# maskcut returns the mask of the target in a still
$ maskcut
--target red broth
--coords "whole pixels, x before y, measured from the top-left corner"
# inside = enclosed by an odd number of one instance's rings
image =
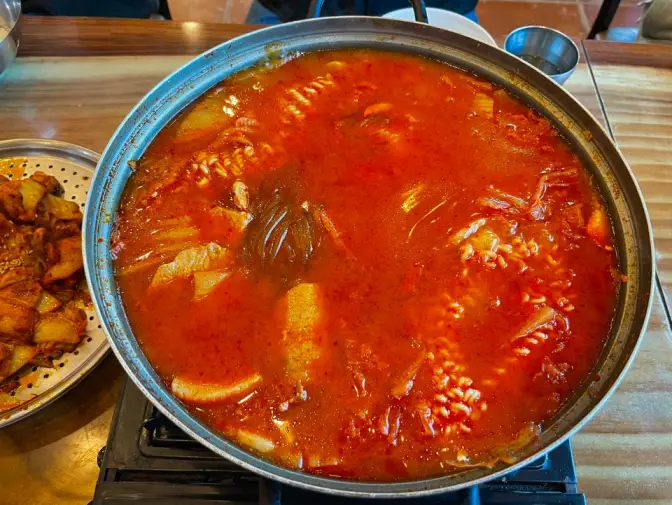
[[[134,334],[158,373],[194,414],[236,443],[281,465],[339,478],[386,481],[413,479],[448,473],[460,467],[515,460],[516,453],[589,377],[609,331],[621,282],[609,216],[590,176],[570,147],[548,121],[503,90],[445,64],[416,57],[375,51],[349,50],[302,55],[274,67],[254,69],[228,79],[206,93],[160,133],[134,168],[121,204],[112,245],[118,284]]]

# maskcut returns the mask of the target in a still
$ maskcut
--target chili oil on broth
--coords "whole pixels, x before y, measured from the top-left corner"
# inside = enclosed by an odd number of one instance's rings
[[[387,481],[422,478],[451,472],[457,468],[510,459],[586,380],[602,349],[614,312],[620,279],[609,218],[585,168],[550,123],[501,89],[444,64],[412,56],[364,50],[305,54],[268,71],[252,70],[232,77],[213,88],[161,132],[139,162],[123,195],[112,244],[117,280],[130,324],[151,364],[192,412],[231,440],[284,466],[341,478]]]

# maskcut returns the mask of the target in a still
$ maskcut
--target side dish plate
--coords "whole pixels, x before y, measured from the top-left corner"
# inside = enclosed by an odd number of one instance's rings
[[[0,428],[25,418],[60,397],[90,372],[102,359],[110,348],[95,312],[92,307],[86,311],[87,321],[86,335],[74,352],[64,354],[53,362],[55,368],[32,367],[22,371],[18,376],[20,386],[10,394],[0,392]],[[39,171],[56,177],[65,190],[64,197],[84,207],[91,179],[100,155],[94,152],[79,146],[59,141],[46,140],[18,139],[0,142],[0,174],[11,179],[20,179]]]

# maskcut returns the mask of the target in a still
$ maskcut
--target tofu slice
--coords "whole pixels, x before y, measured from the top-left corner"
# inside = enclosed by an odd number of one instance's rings
[[[289,290],[286,295],[286,313],[285,328],[283,334],[283,343],[286,349],[287,373],[292,380],[301,381],[309,378],[309,365],[320,356],[320,339],[319,328],[323,319],[322,310],[323,302],[319,287],[315,284],[302,283]]]

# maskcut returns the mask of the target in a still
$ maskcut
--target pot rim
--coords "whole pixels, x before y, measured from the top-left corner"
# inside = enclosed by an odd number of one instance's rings
[[[523,467],[565,441],[586,423],[614,392],[633,360],[651,311],[654,285],[653,245],[650,221],[642,195],[631,170],[620,152],[602,126],[587,109],[552,80],[531,65],[501,50],[461,35],[418,23],[362,16],[346,16],[305,20],[266,28],[237,37],[203,53],[187,63],[156,85],[130,112],[114,133],[103,154],[93,179],[85,211],[83,249],[86,274],[93,301],[114,352],[126,372],[149,400],[181,429],[214,452],[251,471],[275,481],[313,491],[341,496],[375,498],[405,498],[458,490],[501,477]],[[613,183],[630,199],[620,204],[630,213],[624,217],[619,211],[614,218],[636,221],[640,226],[632,228],[641,237],[634,252],[627,246],[626,256],[636,255],[636,307],[629,323],[635,326],[612,373],[599,381],[599,387],[588,383],[582,395],[599,390],[599,400],[575,417],[579,419],[559,434],[547,435],[552,439],[511,465],[498,464],[494,469],[478,469],[419,480],[387,482],[348,481],[317,476],[280,467],[239,448],[190,414],[168,391],[156,374],[139,347],[128,324],[112,274],[109,250],[109,234],[122,190],[129,172],[126,162],[131,154],[141,154],[157,133],[183,108],[211,87],[239,69],[234,67],[235,59],[250,59],[241,69],[260,60],[249,55],[263,45],[267,54],[282,46],[294,51],[298,40],[322,50],[340,42],[340,47],[377,47],[373,41],[380,41],[380,47],[423,55],[424,43],[449,51],[471,54],[484,53],[483,60],[511,75],[512,81],[503,86],[523,94],[525,102],[532,89],[543,88],[547,94],[556,93],[555,100],[548,99],[554,125],[561,127],[553,112],[588,124],[594,137],[600,138],[602,155],[610,157],[611,163],[604,168],[615,176]],[[565,102],[576,110],[571,117],[557,102]],[[331,38],[321,46],[311,39],[327,35]],[[591,141],[572,136],[569,140],[589,145]],[[607,345],[616,338],[608,337],[603,354],[614,350]],[[578,400],[563,412],[563,416],[576,407]],[[603,366],[610,358],[606,355],[597,365]],[[474,72],[465,61],[461,68]],[[463,477],[475,473],[474,479]],[[205,78],[208,71],[215,74]]]

